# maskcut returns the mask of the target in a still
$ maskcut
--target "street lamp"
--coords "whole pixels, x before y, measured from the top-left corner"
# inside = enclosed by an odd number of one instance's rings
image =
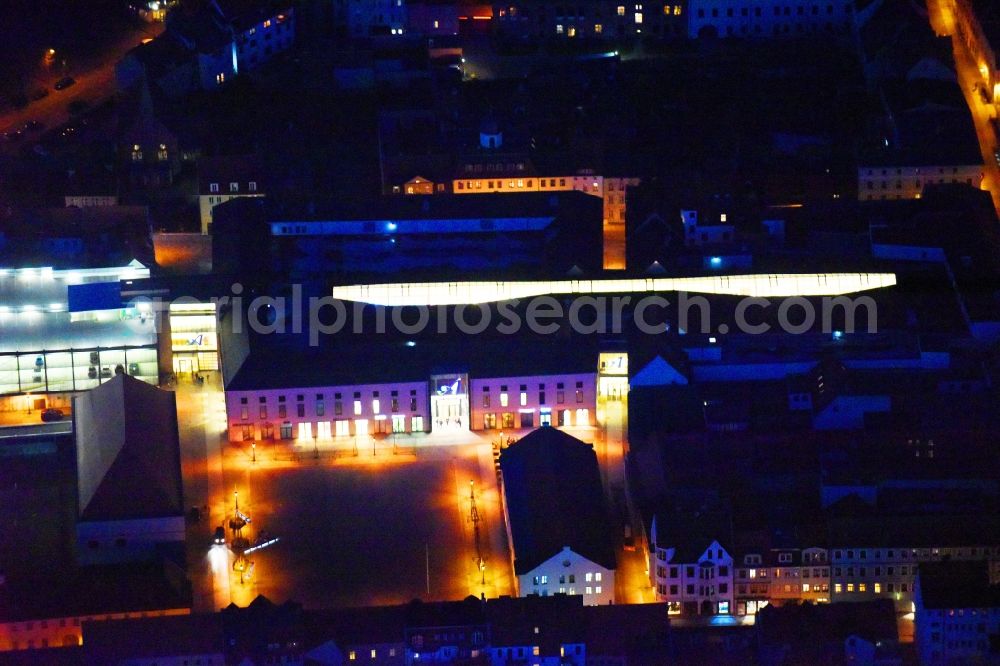
[[[256,444],[254,441],[252,444],[252,462],[256,463]]]

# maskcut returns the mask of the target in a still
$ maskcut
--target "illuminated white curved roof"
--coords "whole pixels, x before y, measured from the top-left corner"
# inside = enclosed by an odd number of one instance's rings
[[[478,304],[548,295],[581,294],[613,294],[679,292],[761,297],[831,296],[887,287],[897,284],[894,273],[814,273],[810,274],[770,274],[669,278],[643,278],[584,280],[435,282],[376,284],[337,286],[333,288],[333,298],[386,306],[420,306]]]

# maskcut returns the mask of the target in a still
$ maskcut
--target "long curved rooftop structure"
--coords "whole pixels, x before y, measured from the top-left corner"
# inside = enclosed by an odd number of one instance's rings
[[[335,286],[331,294],[337,299],[386,306],[472,305],[550,295],[649,294],[669,292],[683,292],[751,297],[836,296],[889,287],[896,284],[895,273],[807,273],[795,274],[718,275],[699,277],[669,278],[582,279],[528,281],[465,281],[368,284]]]

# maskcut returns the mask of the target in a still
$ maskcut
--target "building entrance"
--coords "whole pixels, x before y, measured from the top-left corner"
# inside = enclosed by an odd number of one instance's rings
[[[431,408],[432,430],[438,430],[459,429],[466,430],[470,429],[469,418],[469,405],[467,391],[467,377],[463,374],[451,374],[447,375],[438,375],[431,378],[433,391],[431,395]]]

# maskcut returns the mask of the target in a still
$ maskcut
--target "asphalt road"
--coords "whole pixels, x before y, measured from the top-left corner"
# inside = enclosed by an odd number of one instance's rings
[[[147,38],[154,38],[164,29],[161,23],[141,24],[130,30],[103,53],[95,54],[92,61],[75,65],[69,62],[64,70],[58,55],[50,67],[40,67],[28,88],[29,93],[39,88],[46,88],[50,94],[40,100],[32,101],[23,109],[10,109],[0,115],[0,135],[21,127],[30,120],[44,124],[44,130],[49,130],[69,122],[69,104],[75,101],[85,102],[89,108],[95,106],[115,94],[115,65],[123,55]],[[0,139],[0,152],[14,152],[38,139],[41,133],[27,133],[22,140],[14,142]],[[53,85],[66,73],[76,80],[75,84],[61,91],[54,90]]]
[[[985,174],[982,188],[990,191],[997,210],[1000,214],[1000,170],[994,155],[998,141],[990,122],[996,115],[996,107],[991,104],[984,104],[973,88],[976,82],[984,82],[977,66],[957,31],[954,15],[954,0],[927,0],[932,28],[940,36],[951,36],[958,81],[972,114],[985,166]]]

